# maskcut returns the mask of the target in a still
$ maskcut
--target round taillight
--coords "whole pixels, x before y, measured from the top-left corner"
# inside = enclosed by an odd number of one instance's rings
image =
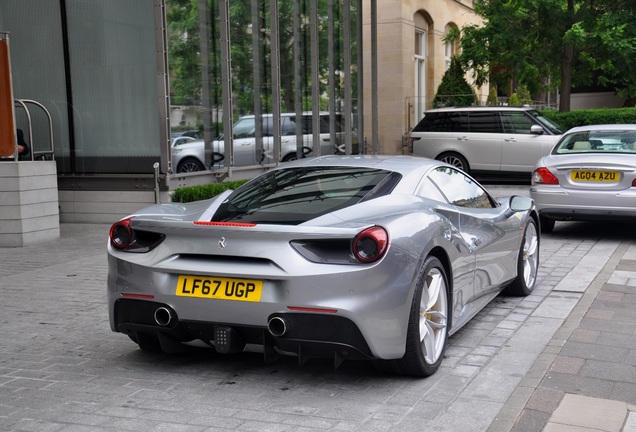
[[[381,227],[376,226],[374,227],[368,228],[356,235],[353,241],[353,253],[356,259],[363,263],[370,263],[375,262],[384,256],[388,248],[389,241],[387,231]]]
[[[114,247],[119,249],[123,249],[129,246],[133,241],[133,233],[130,227],[130,219],[125,219],[116,223],[111,227],[109,235],[111,243]]]
[[[544,167],[540,167],[534,171],[532,178],[532,182],[535,184],[553,184],[558,185],[559,183],[557,177],[552,174],[548,169]]]

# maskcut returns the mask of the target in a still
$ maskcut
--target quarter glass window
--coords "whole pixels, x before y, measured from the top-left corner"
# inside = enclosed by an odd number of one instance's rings
[[[459,207],[472,208],[492,208],[496,206],[486,191],[477,183],[461,172],[451,167],[438,167],[428,175],[431,179],[439,188],[449,203]]]

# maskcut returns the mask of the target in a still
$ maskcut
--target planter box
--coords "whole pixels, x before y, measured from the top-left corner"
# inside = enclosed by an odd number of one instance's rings
[[[2,161],[0,165],[0,247],[21,247],[58,239],[60,235],[58,194],[56,165],[54,161]]]

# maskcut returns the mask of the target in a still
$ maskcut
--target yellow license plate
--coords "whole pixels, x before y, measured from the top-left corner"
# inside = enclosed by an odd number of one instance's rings
[[[573,181],[590,182],[619,182],[619,173],[615,171],[603,171],[581,170],[573,170],[571,174],[571,178]]]
[[[263,282],[258,280],[250,280],[244,279],[180,275],[177,283],[176,292],[177,296],[217,299],[245,301],[252,302],[259,302],[261,297]]]

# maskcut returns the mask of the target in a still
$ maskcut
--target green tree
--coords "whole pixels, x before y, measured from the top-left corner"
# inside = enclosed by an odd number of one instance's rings
[[[570,111],[570,94],[572,86],[596,83],[605,84],[613,83],[626,97],[636,95],[636,73],[630,62],[636,52],[636,27],[631,24],[636,16],[635,0],[483,0],[475,3],[475,10],[485,18],[485,24],[481,26],[468,26],[461,30],[462,64],[474,70],[477,84],[482,84],[491,78],[493,73],[526,85],[531,94],[541,90],[543,78],[549,77],[552,83],[559,86],[561,97],[560,111]]]
[[[476,100],[475,94],[473,88],[469,85],[464,76],[465,73],[457,57],[453,57],[449,68],[445,73],[434,97],[432,104],[434,108],[446,106],[465,106],[474,104]]]
[[[523,85],[519,85],[516,93],[517,93],[519,99],[520,105],[531,105],[533,102],[531,95],[528,89]]]
[[[254,80],[252,34],[257,31],[260,41],[260,59],[262,107],[265,112],[271,111],[271,39],[269,2],[258,2],[258,25],[254,27],[252,21],[252,1],[230,1],[229,7],[233,100],[236,111],[241,114],[254,112]],[[200,5],[202,0],[167,0],[167,18],[169,33],[169,58],[173,103],[177,104],[200,101],[202,92],[201,63]],[[301,86],[303,94],[303,105],[311,107],[311,88],[315,85],[319,86],[321,94],[327,94],[329,63],[329,53],[327,20],[329,3],[325,0],[318,1],[319,79],[317,83],[311,83],[310,22],[310,0],[300,0],[301,16],[300,34],[302,50],[299,60],[304,77]],[[284,111],[295,111],[294,36],[294,6],[297,0],[279,0],[278,5],[280,42],[280,65],[281,103]],[[217,96],[213,99],[220,105],[220,54],[218,1],[207,0],[210,30],[208,41],[210,53],[210,82],[211,92]],[[342,70],[343,60],[341,55],[344,44],[342,34],[342,4],[334,1],[334,27],[333,32],[336,78]],[[351,43],[352,59],[356,58],[357,38],[354,34]],[[343,90],[340,83],[336,83],[336,99],[343,99]],[[356,10],[351,12],[352,22],[351,28],[355,30]],[[356,70],[353,66],[353,88],[355,89]]]
[[[489,94],[487,100],[487,104],[490,105],[497,105],[498,103],[497,90],[494,86],[490,88]]]
[[[522,103],[517,93],[513,93],[509,98],[508,102],[509,106],[521,106],[522,104]]]
[[[187,104],[197,102],[201,99],[201,71],[200,52],[198,0],[168,0],[166,18],[168,30],[168,49],[171,78],[172,104]]]

